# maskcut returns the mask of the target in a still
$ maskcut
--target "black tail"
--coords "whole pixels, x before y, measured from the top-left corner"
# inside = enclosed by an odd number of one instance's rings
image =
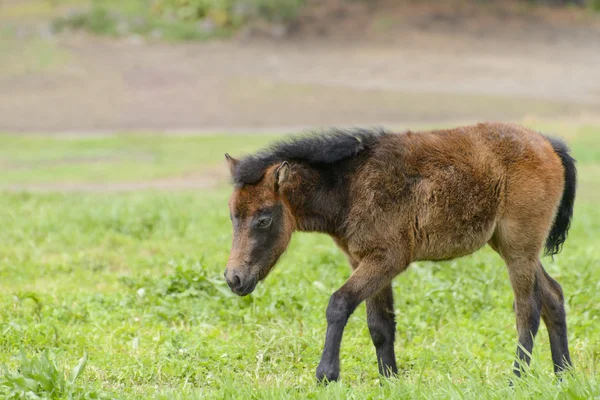
[[[577,173],[575,165],[575,159],[569,154],[569,150],[566,144],[561,140],[554,138],[548,138],[554,150],[561,160],[564,168],[564,180],[565,180],[563,193],[560,205],[555,220],[545,244],[545,254],[552,256],[560,252],[563,244],[566,240],[572,217],[576,190]]]

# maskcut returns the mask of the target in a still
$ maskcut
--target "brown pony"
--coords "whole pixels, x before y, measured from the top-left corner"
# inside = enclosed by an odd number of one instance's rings
[[[513,290],[519,345],[513,371],[520,377],[523,362],[528,364],[541,317],[548,330],[555,373],[571,367],[562,287],[545,271],[540,261],[542,246],[550,256],[559,252],[569,229],[576,189],[576,172],[574,161],[563,142],[515,125],[495,123],[486,123],[456,129],[414,133],[393,134],[378,130],[334,130],[322,135],[313,135],[280,142],[265,150],[238,161],[226,154],[235,187],[229,202],[234,241],[224,276],[232,291],[241,296],[251,293],[259,281],[264,279],[285,250],[294,231],[322,232],[330,235],[347,256],[353,271],[346,283],[331,296],[326,314],[327,328],[324,349],[316,374],[319,381],[338,380],[340,345],[344,328],[350,315],[362,301],[366,301],[368,326],[376,352],[380,373],[387,377],[398,373],[394,352],[395,322],[391,280],[416,260],[445,260],[470,254],[488,243],[506,262]]]

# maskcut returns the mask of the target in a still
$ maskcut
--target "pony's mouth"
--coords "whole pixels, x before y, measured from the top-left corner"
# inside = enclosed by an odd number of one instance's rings
[[[235,287],[230,288],[236,295],[241,296],[245,296],[253,292],[257,284],[258,280],[256,277],[252,277],[243,285]]]

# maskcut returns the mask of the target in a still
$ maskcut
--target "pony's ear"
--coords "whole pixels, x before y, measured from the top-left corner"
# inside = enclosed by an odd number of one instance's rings
[[[239,161],[230,156],[228,153],[225,153],[225,157],[229,167],[230,173],[233,176],[235,172],[235,170],[239,162]]]
[[[280,187],[282,187],[289,178],[291,173],[291,169],[289,164],[287,161],[283,161],[277,169],[276,168],[275,175],[275,192],[279,191]]]

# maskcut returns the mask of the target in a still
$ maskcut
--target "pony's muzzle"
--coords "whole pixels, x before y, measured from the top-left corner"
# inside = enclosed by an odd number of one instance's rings
[[[225,279],[231,290],[236,294],[240,296],[245,296],[251,293],[255,289],[257,282],[256,278],[250,274],[244,274],[239,272],[232,269],[227,268],[225,271]]]

